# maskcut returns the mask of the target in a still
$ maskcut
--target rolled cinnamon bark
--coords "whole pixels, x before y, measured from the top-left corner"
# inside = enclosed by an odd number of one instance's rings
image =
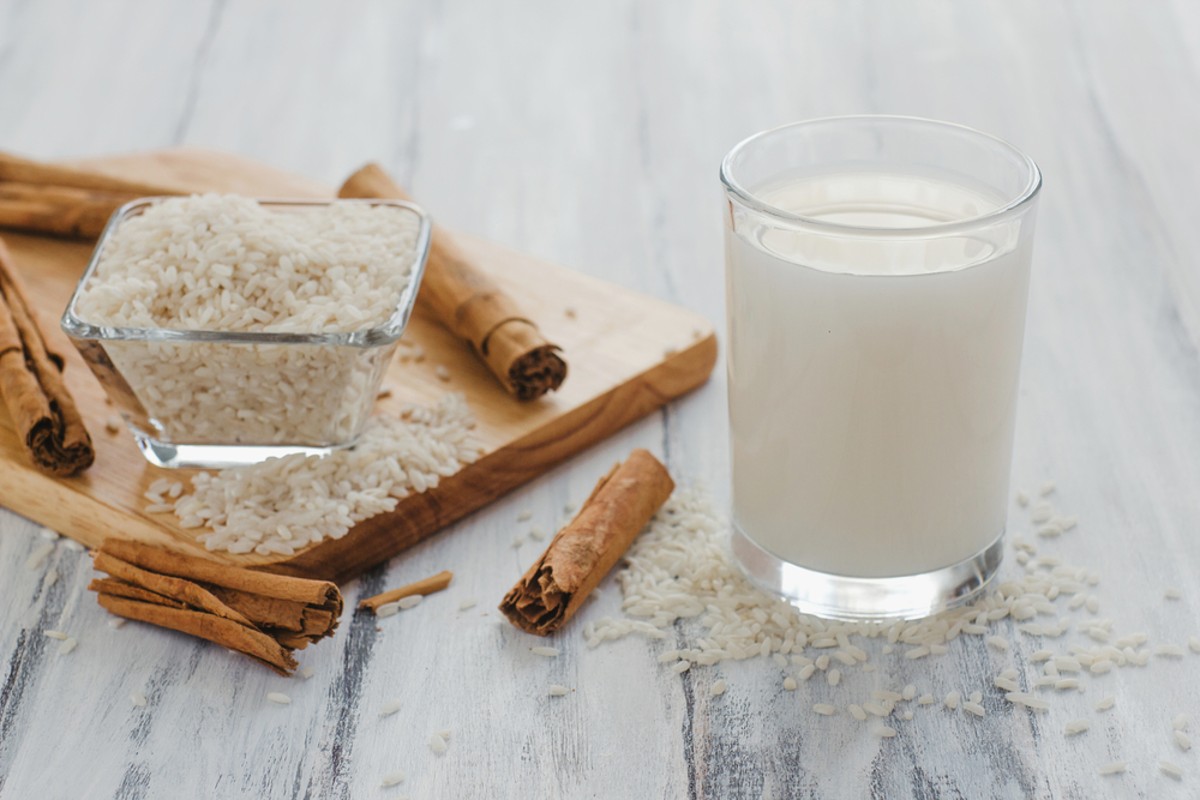
[[[280,575],[242,568],[133,541],[110,539],[105,541],[102,551],[149,571],[191,580],[261,596],[324,608],[337,616],[342,612],[343,600],[337,586],[332,582]]]
[[[382,606],[413,595],[426,595],[441,591],[448,587],[453,577],[453,572],[446,570],[429,577],[420,580],[361,600],[358,607],[376,612]]]
[[[76,475],[94,462],[92,442],[73,399],[62,378],[63,358],[49,350],[42,334],[34,320],[10,253],[0,239],[0,392],[18,434],[37,467],[60,477]]]
[[[178,190],[146,183],[124,180],[89,170],[41,162],[0,152],[0,227],[30,232],[75,238],[97,238],[115,210],[131,200],[148,196],[180,194]]]
[[[116,578],[97,578],[90,581],[88,589],[99,594],[106,594],[176,608],[187,608],[187,604],[181,601],[173,599]]]
[[[285,676],[295,670],[298,664],[288,648],[270,636],[252,627],[248,627],[218,616],[189,609],[180,609],[102,593],[98,598],[99,604],[113,614],[167,628],[208,640],[228,648],[251,656]]]
[[[535,562],[504,598],[499,608],[515,626],[527,632],[544,636],[557,630],[571,618],[674,490],[674,483],[664,466],[649,452],[638,448],[600,480],[574,520],[556,535],[541,558]]]
[[[138,197],[179,193],[174,190],[152,184],[125,180],[90,170],[42,162],[7,153],[0,152],[0,182],[22,183],[38,186],[56,186],[123,194]]]
[[[49,185],[39,185],[0,181],[0,227],[22,231],[71,238],[95,239],[100,235],[112,214],[125,203],[146,195],[109,192],[98,190]]]
[[[94,554],[94,566],[113,577],[93,580],[88,588],[98,593],[100,604],[111,612],[206,638],[252,656],[284,674],[296,667],[290,652],[334,634],[343,602],[336,585],[328,582],[257,572],[139,543],[110,539]]]
[[[251,626],[250,621],[224,604],[201,586],[172,576],[155,574],[117,558],[103,549],[95,554],[93,562],[94,568],[116,578],[167,598],[177,601],[242,625]]]
[[[418,303],[427,308],[444,327],[469,342],[478,355],[507,390],[521,400],[532,400],[560,387],[567,374],[567,365],[558,346],[546,340],[536,325],[496,283],[468,259],[446,232],[434,226],[428,261]],[[380,198],[410,200],[408,196],[377,163],[369,163],[347,179],[338,192],[340,198]]]

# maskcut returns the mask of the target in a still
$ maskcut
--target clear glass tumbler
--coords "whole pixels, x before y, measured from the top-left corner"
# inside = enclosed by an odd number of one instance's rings
[[[859,116],[801,122],[757,134],[735,146],[722,163],[721,176],[727,196],[726,245],[729,404],[733,477],[733,551],[753,581],[819,616],[850,619],[917,618],[965,602],[994,577],[1002,558],[1018,384],[1040,171],[1030,158],[1000,139],[959,125],[907,117]]]

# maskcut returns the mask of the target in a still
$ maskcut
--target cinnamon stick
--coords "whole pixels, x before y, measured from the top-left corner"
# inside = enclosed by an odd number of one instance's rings
[[[257,595],[322,607],[340,616],[343,601],[337,586],[331,582],[274,574],[238,567],[134,541],[110,539],[105,541],[102,551],[149,571],[241,591]]]
[[[532,400],[560,387],[567,374],[567,365],[558,346],[546,340],[536,325],[488,275],[471,262],[445,231],[434,225],[424,280],[417,300],[446,328],[469,343],[505,388],[520,400]],[[369,163],[347,179],[338,192],[341,198],[368,198],[411,199],[378,164]]]
[[[115,211],[127,202],[145,195],[50,185],[41,185],[11,182],[0,182],[0,227],[22,231],[71,238],[93,239],[98,237]]]
[[[167,628],[201,638],[250,656],[269,666],[281,675],[289,675],[298,665],[289,648],[257,629],[245,626],[224,618],[191,609],[181,609],[139,601],[119,596],[101,593],[98,598],[99,604],[113,614]]]
[[[95,554],[93,561],[94,568],[126,582],[160,595],[243,625],[250,626],[250,622],[241,614],[231,609],[202,587],[191,582],[170,576],[158,575],[128,563],[102,550]]]
[[[56,186],[95,190],[102,192],[123,194],[138,197],[171,194],[177,194],[177,191],[154,184],[125,180],[92,170],[43,162],[0,151],[0,181],[45,186]]]
[[[624,463],[618,464],[600,480],[576,517],[556,535],[541,558],[535,562],[504,598],[499,608],[515,626],[527,632],[544,636],[557,630],[571,618],[673,491],[674,483],[664,466],[649,452],[637,448]]]
[[[85,469],[95,461],[92,443],[77,407],[62,378],[63,356],[50,351],[34,319],[10,252],[0,239],[0,392],[18,435],[38,468],[61,477],[73,476]]]
[[[41,162],[0,152],[0,227],[30,232],[75,238],[97,238],[114,212],[125,203],[141,197],[180,194],[177,189],[117,178],[91,170]]]
[[[109,539],[94,555],[94,566],[113,577],[94,579],[88,588],[98,593],[101,605],[116,614],[189,633],[246,653],[286,675],[296,665],[290,653],[333,634],[342,608],[342,599],[336,585],[328,582],[257,572],[136,542]]]
[[[441,591],[448,587],[453,577],[453,573],[447,570],[415,582],[361,600],[358,608],[378,611],[380,606],[397,601],[405,597],[416,595],[427,595]]]
[[[116,578],[99,578],[91,580],[88,589],[99,594],[106,594],[176,608],[187,608],[187,604],[181,601],[173,599]]]

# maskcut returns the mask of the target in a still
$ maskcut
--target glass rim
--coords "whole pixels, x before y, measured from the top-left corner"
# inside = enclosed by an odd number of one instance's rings
[[[401,337],[412,314],[427,262],[432,234],[432,222],[427,212],[415,203],[401,200],[345,198],[325,199],[293,198],[250,198],[264,207],[316,207],[342,203],[384,205],[402,209],[417,216],[418,228],[409,282],[400,293],[388,319],[376,326],[354,330],[322,333],[251,331],[232,331],[213,329],[187,329],[159,327],[130,327],[98,324],[84,320],[76,312],[86,284],[97,268],[104,246],[122,221],[171,196],[136,198],[117,209],[107,223],[61,317],[60,327],[72,339],[108,341],[173,342],[202,342],[235,344],[314,345],[345,346],[367,348],[390,344]]]
[[[1041,172],[1034,160],[1023,151],[1002,138],[962,124],[922,117],[905,115],[859,114],[815,118],[788,123],[758,132],[738,142],[723,158],[720,167],[720,179],[727,192],[745,206],[761,214],[795,227],[833,235],[888,238],[922,238],[947,235],[970,230],[1022,214],[1039,194],[1042,184]],[[831,222],[787,211],[764,201],[737,180],[733,163],[738,156],[765,138],[787,131],[813,126],[845,123],[867,121],[922,124],[966,134],[998,147],[1016,158],[1025,168],[1028,177],[1020,191],[996,208],[973,217],[912,227],[892,228]]]

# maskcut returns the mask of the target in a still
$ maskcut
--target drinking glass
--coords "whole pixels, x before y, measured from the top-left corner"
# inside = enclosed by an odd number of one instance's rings
[[[805,612],[841,619],[918,618],[967,601],[995,575],[1002,559],[1019,373],[1040,173],[1032,159],[1000,139],[960,125],[910,117],[860,116],[804,121],[756,134],[734,147],[724,159],[729,400],[733,489],[733,552],[745,571],[760,586],[786,597]]]

